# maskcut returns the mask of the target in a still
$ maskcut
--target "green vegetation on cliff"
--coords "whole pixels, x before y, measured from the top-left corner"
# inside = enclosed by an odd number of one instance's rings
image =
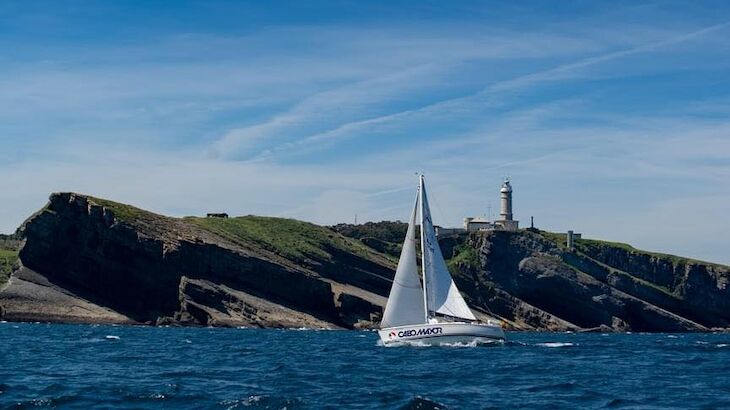
[[[632,254],[670,261],[673,265],[695,263],[723,267],[724,265],[717,264],[669,254],[654,252],[638,249],[628,244],[620,242],[581,238],[575,240],[575,247],[578,252],[589,254],[593,254],[606,249],[621,250]],[[565,233],[557,233],[545,231],[538,231],[541,236],[553,242],[558,248],[565,249],[567,239]]]
[[[479,256],[476,249],[474,247],[467,244],[461,244],[454,247],[454,255],[451,259],[447,259],[447,264],[450,271],[454,274],[464,268],[475,271],[480,268]]]
[[[146,214],[151,214],[151,212],[140,209],[133,206],[99,198],[89,196],[88,198],[90,202],[95,203],[111,210],[116,218],[123,221],[132,221],[138,219]]]
[[[15,250],[0,249],[0,287],[5,284],[17,263],[18,259],[18,252]]]
[[[357,239],[365,245],[382,253],[398,258],[401,251],[401,244],[407,232],[407,224],[399,221],[383,221],[381,222],[368,222],[360,225],[346,224],[342,223],[331,227],[331,229],[347,237]]]
[[[18,261],[18,251],[21,239],[17,234],[9,235],[4,235],[0,234],[0,287],[3,286],[16,266]]]
[[[0,249],[11,250],[19,250],[20,243],[22,238],[17,234],[8,235],[0,234]]]
[[[295,262],[306,262],[307,260],[332,261],[334,253],[351,253],[367,258],[375,256],[373,250],[361,242],[342,235],[326,227],[292,219],[254,216],[248,216],[225,218],[187,217],[178,219],[243,246],[254,244]],[[128,205],[108,200],[88,196],[89,201],[111,210],[117,220],[131,224],[148,223],[169,218]]]
[[[335,231],[345,236],[358,239],[373,238],[381,241],[399,244],[402,242],[406,234],[408,226],[406,223],[398,221],[383,221],[381,222],[368,222],[360,225],[346,224],[342,223],[331,227]]]
[[[651,258],[667,260],[675,266],[681,264],[685,265],[693,263],[719,267],[726,267],[723,265],[675,255],[649,251],[637,249],[628,244],[617,242],[606,241],[591,239],[580,239],[576,241],[576,249],[585,253],[594,253],[603,248],[616,248],[639,255],[643,255]]]
[[[362,243],[343,236],[325,227],[306,222],[283,218],[252,216],[244,216],[232,218],[211,218],[189,217],[184,219],[208,231],[240,244],[255,243],[264,248],[288,259],[300,262],[310,259],[330,261],[334,252],[343,252],[356,254],[362,256],[373,255],[372,251]]]

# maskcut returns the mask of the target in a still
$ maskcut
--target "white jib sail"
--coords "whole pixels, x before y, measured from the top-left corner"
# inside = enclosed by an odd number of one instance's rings
[[[416,214],[418,206],[418,197],[408,224],[406,237],[404,241],[398,265],[381,323],[381,328],[418,324],[425,324],[425,316],[423,300],[423,292],[418,272],[416,246],[415,232]]]
[[[423,264],[428,311],[469,320],[477,320],[461,295],[452,278],[447,268],[437,241],[435,234],[423,178],[421,177],[421,223],[423,246]]]

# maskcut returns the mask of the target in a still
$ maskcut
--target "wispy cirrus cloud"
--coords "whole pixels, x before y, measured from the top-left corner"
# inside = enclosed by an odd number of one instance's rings
[[[509,92],[558,81],[568,81],[576,77],[586,80],[591,80],[591,75],[584,73],[585,69],[605,63],[645,53],[649,53],[679,44],[699,39],[708,34],[720,31],[730,31],[730,21],[679,34],[672,34],[660,40],[598,55],[589,57],[536,72],[493,83],[472,94],[450,98],[414,108],[342,123],[324,131],[301,137],[293,141],[282,143],[266,150],[258,155],[256,159],[272,158],[278,155],[301,155],[317,149],[317,143],[324,147],[331,146],[336,140],[361,136],[366,130],[370,133],[377,132],[378,127],[393,127],[395,123],[406,121],[422,121],[424,117],[455,115],[467,111],[477,111],[500,105],[500,100],[509,99]],[[280,124],[280,118],[275,118],[271,122],[233,131],[239,135],[244,135],[248,132],[255,133]],[[296,107],[288,116],[299,118],[297,111],[309,106],[308,101]],[[259,138],[272,136],[273,132],[261,132]],[[350,95],[361,102],[365,99],[357,95]],[[334,100],[333,106],[342,103]],[[321,110],[321,107],[311,107],[315,110]],[[227,141],[228,135],[222,140]]]

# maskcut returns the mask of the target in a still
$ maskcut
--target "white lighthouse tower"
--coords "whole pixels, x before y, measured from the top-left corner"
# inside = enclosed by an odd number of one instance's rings
[[[500,191],[501,197],[501,210],[500,215],[502,220],[509,221],[513,220],[512,207],[512,188],[509,179],[505,179],[503,183]]]
[[[512,203],[512,194],[513,190],[509,179],[505,179],[500,190],[500,213],[501,219],[496,221],[494,224],[504,230],[515,231],[518,229],[518,221],[513,220]]]

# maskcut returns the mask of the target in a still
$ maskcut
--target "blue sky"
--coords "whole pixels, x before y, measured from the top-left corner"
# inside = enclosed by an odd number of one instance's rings
[[[726,2],[509,2],[208,2],[47,2],[0,2],[0,223],[0,231],[10,232],[44,203],[50,191],[78,191],[134,204],[162,213],[180,216],[214,211],[292,217],[325,224],[358,220],[407,219],[416,183],[415,172],[427,173],[435,221],[442,225],[458,225],[464,216],[484,214],[497,207],[500,180],[507,175],[513,179],[516,217],[526,224],[533,215],[538,227],[559,231],[573,229],[590,237],[629,242],[638,247],[730,264],[730,22],[730,5]]]

